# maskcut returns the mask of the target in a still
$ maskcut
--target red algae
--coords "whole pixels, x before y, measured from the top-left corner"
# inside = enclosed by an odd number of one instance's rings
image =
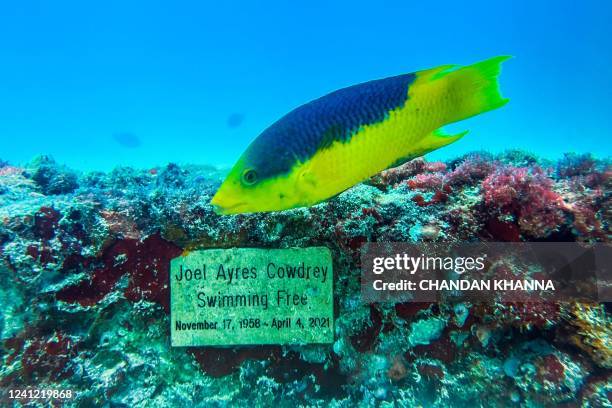
[[[126,299],[136,302],[142,300],[146,300],[158,303],[163,307],[166,312],[169,312],[169,289],[168,287],[170,263],[171,259],[177,257],[182,253],[182,249],[164,240],[157,234],[147,238],[136,250],[134,266],[129,276],[129,284],[125,292]]]
[[[492,218],[487,221],[486,229],[491,236],[496,240],[506,242],[519,242],[521,237],[520,236],[520,230],[518,226],[514,223],[501,221],[496,218]]]
[[[58,228],[58,223],[61,217],[61,215],[58,211],[51,207],[41,207],[39,211],[35,214],[34,223],[34,232],[37,237],[46,240],[48,240],[54,237]]]
[[[562,383],[564,379],[565,369],[563,365],[555,355],[550,354],[540,358],[540,360],[537,365],[538,373],[537,373],[541,380],[546,380],[558,384]]]
[[[402,303],[397,303],[394,305],[395,311],[397,316],[405,320],[409,321],[415,318],[420,311],[427,310],[434,303],[426,302],[406,302]]]
[[[25,347],[21,358],[23,375],[27,380],[46,381],[56,381],[67,378],[73,373],[68,364],[76,354],[78,349],[71,338],[66,336],[56,331],[55,335],[49,338],[36,338],[29,341]]]
[[[352,346],[359,352],[365,352],[373,347],[383,327],[383,317],[382,315],[375,305],[370,305],[370,321],[365,324],[363,328],[361,328],[357,334],[351,336],[350,339]]]
[[[552,231],[556,230],[565,222],[565,216],[562,210],[565,204],[561,196],[552,190],[553,180],[548,177],[540,167],[526,168],[503,167],[487,177],[482,184],[484,201],[490,211],[502,215],[511,215],[516,216],[520,230],[534,237],[541,237],[549,235]]]
[[[103,267],[94,270],[91,278],[73,286],[69,286],[60,290],[55,297],[59,300],[70,303],[78,303],[83,306],[92,306],[105,297],[113,288],[121,276],[128,274],[130,283],[125,291],[125,297],[132,301],[147,300],[157,302],[168,312],[169,308],[169,290],[167,285],[170,260],[181,253],[182,249],[164,240],[157,234],[148,237],[142,242],[135,240],[118,240],[106,250],[102,256]]]
[[[438,360],[443,363],[449,364],[453,362],[457,355],[457,346],[452,342],[448,336],[448,333],[444,333],[439,339],[433,340],[430,344],[424,345],[416,345],[413,350],[414,355],[422,357],[426,357]]]

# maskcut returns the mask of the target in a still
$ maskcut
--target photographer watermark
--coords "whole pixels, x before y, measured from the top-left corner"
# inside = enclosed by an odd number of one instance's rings
[[[606,244],[563,243],[470,243],[466,244],[430,243],[417,244],[399,243],[368,243],[361,249],[362,277],[362,297],[365,302],[388,301],[404,302],[408,301],[421,302],[460,300],[492,302],[518,302],[577,301],[602,302],[612,301],[612,248]]]

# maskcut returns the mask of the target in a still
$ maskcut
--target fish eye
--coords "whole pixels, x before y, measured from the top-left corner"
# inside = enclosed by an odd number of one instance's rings
[[[242,177],[242,181],[247,185],[252,185],[256,183],[257,181],[257,174],[255,170],[252,169],[248,169],[243,172]]]

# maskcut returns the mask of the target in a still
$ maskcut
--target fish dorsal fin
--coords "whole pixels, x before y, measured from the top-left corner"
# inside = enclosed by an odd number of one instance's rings
[[[442,77],[451,72],[459,67],[459,65],[453,64],[449,64],[425,70],[419,71],[418,73],[418,77],[424,79],[422,80],[429,81],[434,80]]]

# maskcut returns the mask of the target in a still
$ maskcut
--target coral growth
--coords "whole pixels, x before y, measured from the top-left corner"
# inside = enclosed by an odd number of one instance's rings
[[[568,324],[577,330],[570,330],[569,338],[574,345],[588,353],[596,364],[607,369],[612,369],[612,320],[602,304],[597,305],[577,303],[574,303],[570,309],[566,311],[566,316]]]
[[[387,242],[559,241],[610,242],[611,171],[609,162],[586,155],[568,155],[555,164],[522,152],[514,151],[496,156],[480,152],[442,163],[417,159],[379,175],[322,204],[313,207],[268,214],[216,216],[208,202],[224,175],[212,167],[171,165],[143,170],[118,168],[109,173],[76,173],[43,156],[22,169],[0,161],[0,301],[3,306],[0,316],[0,384],[5,388],[38,386],[75,390],[75,406],[185,406],[189,405],[318,406],[408,406],[477,406],[483,403],[502,406],[604,406],[610,403],[611,319],[606,305],[549,303],[459,304],[433,303],[364,304],[360,298],[360,247],[366,242]],[[283,247],[324,245],[331,249],[334,261],[335,343],[328,345],[204,348],[181,349],[169,347],[168,263],[186,249],[240,246]]]
[[[48,195],[65,194],[74,191],[77,187],[77,174],[63,166],[58,166],[53,159],[47,156],[40,156],[32,162],[27,170],[31,175],[31,179],[39,186],[43,194]]]

